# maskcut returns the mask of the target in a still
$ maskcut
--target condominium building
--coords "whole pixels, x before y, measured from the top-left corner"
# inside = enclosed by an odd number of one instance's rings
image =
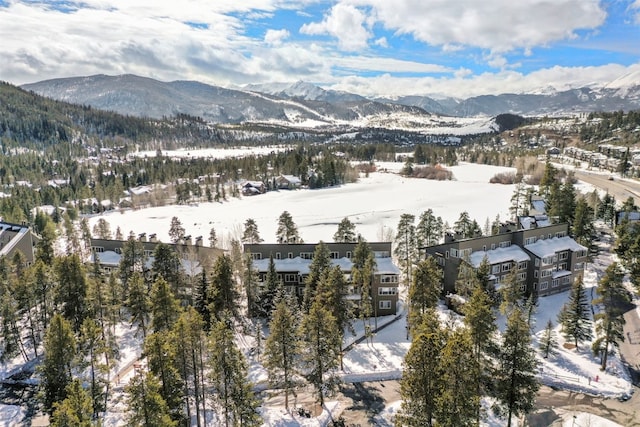
[[[541,296],[560,292],[570,288],[576,278],[583,275],[587,256],[587,249],[568,236],[568,225],[563,223],[543,226],[538,226],[536,222],[530,222],[528,227],[517,229],[504,227],[499,234],[465,239],[457,239],[451,235],[446,235],[444,243],[424,248],[427,256],[434,257],[442,272],[443,294],[456,293],[456,283],[461,263],[467,262],[477,269],[485,258],[490,266],[490,282],[498,288],[512,270],[517,269],[517,279],[523,292],[528,294],[535,291]]]

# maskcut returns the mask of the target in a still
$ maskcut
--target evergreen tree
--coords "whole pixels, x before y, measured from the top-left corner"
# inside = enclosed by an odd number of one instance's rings
[[[145,284],[142,275],[136,271],[131,277],[129,285],[129,289],[127,301],[127,307],[129,310],[132,325],[137,325],[139,332],[142,332],[143,338],[146,337],[149,320],[150,310],[151,310],[147,286]]]
[[[212,247],[216,247],[216,246],[218,242],[217,236],[215,228],[212,227],[209,234],[209,246]]]
[[[300,357],[302,351],[300,339],[298,334],[299,320],[299,314],[297,310],[297,302],[280,287],[276,300],[275,306],[269,326],[270,332],[265,344],[264,364],[268,373],[270,386],[283,389],[285,393],[285,410],[289,409],[289,394],[295,394],[295,389],[298,384],[299,367]]]
[[[154,283],[151,291],[150,304],[150,310],[152,317],[151,327],[154,332],[159,332],[171,330],[180,313],[180,306],[177,300],[174,296],[167,282],[160,276]]]
[[[619,342],[624,341],[624,335],[623,328],[625,323],[624,314],[628,309],[630,302],[630,298],[623,284],[624,273],[618,264],[614,263],[608,266],[603,277],[601,278],[597,289],[598,297],[593,300],[592,304],[601,306],[603,308],[595,314],[596,330],[598,337],[593,344],[593,348],[596,355],[601,355],[601,370],[606,370],[607,359],[610,345],[617,346]]]
[[[243,281],[246,299],[247,299],[247,317],[257,317],[260,313],[260,306],[259,302],[260,298],[260,293],[258,279],[258,273],[253,264],[251,254],[245,254],[244,261],[245,266],[244,270]]]
[[[169,231],[169,236],[172,243],[176,244],[183,240],[186,232],[181,222],[178,217],[174,216],[171,220]]]
[[[278,225],[276,233],[276,238],[277,242],[282,243],[302,243],[302,240],[299,234],[298,229],[292,218],[291,214],[287,211],[283,211],[278,220]]]
[[[89,394],[92,410],[93,417],[96,418],[100,412],[105,411],[106,389],[108,385],[108,366],[106,362],[108,359],[108,349],[106,340],[104,338],[102,329],[95,320],[87,318],[82,324],[78,341],[78,352],[82,359],[81,368],[88,368],[89,380],[88,378],[89,390]]]
[[[416,230],[416,243],[418,248],[435,245],[439,243],[443,237],[444,231],[443,218],[434,216],[432,209],[428,209],[421,213]]]
[[[325,394],[331,395],[340,380],[334,373],[339,365],[340,334],[336,320],[329,310],[319,300],[315,300],[311,306],[309,311],[303,318],[300,331],[303,342],[303,351],[302,358],[306,371],[306,378],[313,386],[317,395],[317,402],[323,406]]]
[[[177,252],[168,245],[160,242],[156,246],[153,252],[152,270],[156,280],[160,278],[167,282],[175,296],[179,296],[184,284],[184,280],[181,261]]]
[[[498,401],[497,407],[500,413],[507,416],[507,426],[511,427],[511,416],[529,413],[533,408],[539,384],[536,378],[537,364],[534,351],[531,347],[531,337],[529,328],[523,314],[519,309],[515,309],[509,315],[498,358],[499,367],[495,374],[495,394]]]
[[[465,255],[461,261],[458,269],[458,273],[455,284],[455,290],[457,294],[466,297],[470,296],[474,289],[480,285],[476,270],[472,264],[468,255]]]
[[[512,310],[520,307],[524,294],[521,288],[522,284],[517,275],[517,263],[513,262],[508,273],[507,272],[506,277],[502,281],[502,286],[500,290],[501,301],[500,308],[501,312],[506,315]]]
[[[395,245],[394,254],[397,258],[400,265],[404,272],[406,281],[410,281],[412,277],[412,265],[416,262],[417,258],[416,234],[414,222],[415,222],[415,216],[410,214],[402,214],[400,218],[395,239]]]
[[[59,286],[57,287],[58,293],[56,300],[58,304],[62,306],[62,313],[64,317],[70,321],[75,331],[79,330],[86,315],[88,315],[86,298],[88,286],[86,275],[81,260],[77,254],[73,254],[62,257],[56,259],[55,267]]]
[[[111,240],[112,236],[110,225],[104,218],[99,218],[93,228],[93,233],[98,239]]]
[[[433,257],[427,257],[426,259],[419,262],[414,272],[413,280],[408,290],[409,308],[409,328],[411,329],[421,322],[422,317],[427,311],[435,308],[437,303],[442,289],[440,272]]]
[[[40,235],[41,239],[36,244],[36,259],[41,260],[46,265],[51,267],[54,263],[54,257],[55,253],[54,248],[55,241],[57,236],[55,225],[52,221],[48,220],[45,225]]]
[[[469,216],[468,212],[464,211],[460,215],[458,220],[454,224],[453,230],[455,234],[461,236],[461,238],[470,238],[475,237],[481,233],[480,227],[475,220],[471,220]]]
[[[304,297],[303,306],[304,311],[308,311],[316,295],[316,290],[325,274],[330,270],[332,266],[329,249],[324,242],[320,241],[315,247],[313,257],[309,267],[309,273],[305,281]]]
[[[41,377],[42,402],[46,410],[51,412],[55,402],[60,402],[66,398],[66,388],[70,383],[72,379],[72,369],[76,353],[76,341],[70,323],[63,317],[59,314],[55,314],[51,320],[51,324],[47,330],[44,343],[44,357],[43,362],[39,369]]]
[[[574,239],[580,244],[590,249],[593,249],[593,242],[595,231],[593,209],[588,205],[586,199],[583,197],[579,197],[576,203],[574,218],[571,228],[571,232]]]
[[[220,255],[216,260],[214,264],[209,287],[209,296],[211,299],[211,312],[218,315],[224,311],[228,311],[234,317],[238,317],[238,307],[237,303],[239,299],[239,294],[233,276],[231,262],[231,258],[227,255]]]
[[[268,268],[261,296],[261,301],[260,305],[263,313],[266,318],[270,318],[274,307],[274,303],[278,287],[281,285],[281,281],[278,276],[273,256],[270,253]]]
[[[341,243],[351,243],[356,242],[357,237],[356,234],[355,225],[350,221],[348,217],[344,217],[339,224],[336,232],[333,237],[334,242]]]
[[[224,423],[225,427],[234,426],[258,426],[262,424],[257,412],[258,404],[251,389],[252,385],[247,381],[248,371],[244,356],[235,343],[231,319],[227,318],[215,323],[211,333],[209,350],[211,355],[210,360],[211,379],[216,393],[214,398],[224,413]]]
[[[442,351],[439,367],[442,383],[440,392],[436,398],[436,418],[438,425],[449,426],[459,426],[474,425],[477,420],[480,409],[480,397],[476,385],[480,376],[479,367],[473,352],[473,344],[468,329],[464,328],[457,328],[450,334]]]
[[[415,326],[411,346],[405,357],[403,365],[403,374],[400,384],[400,390],[402,401],[402,407],[396,418],[396,425],[413,427],[432,426],[436,409],[436,399],[442,390],[442,381],[440,360],[447,336],[441,327],[436,312],[431,308],[424,313],[420,322]]]
[[[169,409],[159,392],[160,388],[159,382],[152,373],[146,373],[141,371],[132,379],[126,388],[128,396],[128,412],[127,425],[134,427],[155,427],[159,426],[168,427],[177,427],[178,424],[170,418]]]
[[[173,332],[164,332],[154,333],[148,335],[144,342],[144,354],[147,359],[148,367],[149,371],[155,375],[160,383],[159,393],[167,405],[172,419],[184,423],[183,404],[183,384],[177,366],[177,351],[176,342]]]
[[[134,273],[142,274],[145,270],[145,266],[147,259],[144,248],[141,242],[137,240],[133,234],[130,234],[127,240],[122,246],[122,252],[119,265],[119,273],[121,282],[125,292],[128,290],[129,284],[129,280]]]
[[[556,176],[557,172],[556,170],[549,160],[548,158],[545,164],[545,169],[543,175],[539,184],[539,190],[541,195],[546,198],[549,196],[550,191],[553,184],[557,182]]]
[[[92,427],[92,403],[90,395],[83,389],[79,380],[75,379],[66,387],[66,398],[60,402],[54,403],[54,409],[50,421],[50,427]]]
[[[571,290],[568,303],[561,312],[561,321],[563,333],[566,339],[572,339],[577,347],[580,342],[592,338],[592,326],[590,318],[590,313],[586,294],[581,276],[574,283]]]
[[[549,319],[546,326],[540,341],[540,350],[543,355],[545,359],[556,354],[557,354],[557,350],[558,344],[553,324],[553,322]]]
[[[318,300],[328,308],[335,319],[337,324],[341,343],[343,338],[345,329],[356,335],[352,325],[352,312],[350,303],[346,300],[347,294],[347,284],[344,278],[344,274],[339,266],[335,266],[324,274],[317,289],[316,299]]]
[[[242,242],[245,243],[253,244],[262,242],[264,240],[260,236],[256,222],[251,217],[245,221],[244,230],[242,238]]]
[[[352,269],[351,271],[352,283],[356,290],[360,290],[360,298],[359,314],[363,324],[365,335],[368,339],[372,337],[372,331],[370,319],[373,314],[373,307],[372,303],[373,297],[371,293],[373,276],[376,266],[375,258],[371,249],[366,241],[360,240],[354,250],[352,261]]]

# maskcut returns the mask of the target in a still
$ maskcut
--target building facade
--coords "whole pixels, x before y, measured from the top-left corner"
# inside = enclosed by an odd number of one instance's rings
[[[515,230],[506,230],[496,235],[457,240],[450,236],[445,236],[445,243],[424,248],[426,255],[433,257],[442,270],[443,294],[456,293],[456,283],[461,263],[466,262],[477,269],[485,258],[490,266],[490,282],[498,289],[513,269],[517,269],[516,275],[521,291],[527,293],[536,292],[541,296],[561,292],[570,288],[576,279],[583,276],[587,255],[587,249],[568,236],[568,224],[557,224],[537,228],[534,223],[531,228]]]
[[[300,297],[303,295],[306,281],[317,243],[295,243],[271,244],[258,243],[244,245],[244,252],[251,255],[261,285],[265,282],[271,256],[274,261],[275,268],[287,291]],[[398,307],[398,291],[400,270],[393,262],[391,256],[391,242],[367,242],[374,254],[376,265],[371,286],[371,293],[374,315],[378,316],[396,314]],[[332,264],[339,266],[345,275],[349,288],[347,293],[350,300],[357,304],[360,299],[361,290],[354,287],[351,283],[352,256],[358,243],[325,243],[329,251]]]
[[[34,261],[35,257],[35,247],[39,239],[31,230],[28,226],[4,222],[0,222],[0,257],[6,257],[9,262],[17,252],[21,252],[24,256],[26,266],[30,266]]]

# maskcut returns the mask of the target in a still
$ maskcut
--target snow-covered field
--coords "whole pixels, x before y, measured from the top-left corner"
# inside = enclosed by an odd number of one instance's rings
[[[113,233],[118,226],[126,237],[131,230],[135,233],[156,233],[160,240],[169,242],[168,234],[171,218],[176,215],[181,221],[187,235],[196,236],[202,235],[206,241],[212,226],[219,237],[240,237],[244,223],[249,217],[255,220],[262,238],[267,242],[274,242],[278,218],[285,209],[291,214],[305,242],[331,241],[339,222],[346,216],[356,225],[356,229],[366,240],[375,241],[380,240],[396,228],[401,214],[408,213],[417,215],[430,208],[452,226],[462,212],[467,211],[482,227],[488,217],[491,222],[498,215],[505,220],[508,216],[509,202],[514,189],[512,185],[488,184],[489,179],[497,173],[514,169],[479,165],[464,164],[450,168],[456,179],[451,181],[436,181],[404,178],[390,171],[402,168],[402,163],[383,163],[378,166],[389,171],[372,173],[369,177],[362,177],[359,182],[332,188],[312,190],[278,191],[239,199],[233,198],[221,203],[201,203],[197,206],[168,206],[131,211],[113,212],[100,216],[108,221]],[[100,217],[94,217],[89,220],[91,228]]]

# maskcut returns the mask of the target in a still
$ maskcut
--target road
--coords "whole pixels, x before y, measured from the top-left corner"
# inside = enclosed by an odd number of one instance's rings
[[[580,180],[606,191],[615,198],[618,202],[622,203],[629,197],[633,197],[637,206],[640,206],[640,183],[630,180],[615,178],[613,180],[609,180],[610,175],[606,175],[579,170],[575,170],[574,173],[575,177]]]

